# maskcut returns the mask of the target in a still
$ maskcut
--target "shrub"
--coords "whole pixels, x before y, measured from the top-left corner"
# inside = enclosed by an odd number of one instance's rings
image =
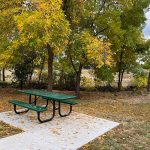
[[[80,89],[84,89],[85,88],[87,90],[94,90],[95,88],[95,84],[93,79],[88,77],[82,77],[81,80],[81,86],[82,88]]]
[[[45,82],[41,82],[33,81],[29,83],[26,87],[26,88],[39,89],[47,89],[47,83]]]
[[[24,46],[20,46],[18,50],[18,53],[16,53],[16,59],[13,59],[12,61],[13,69],[12,67],[13,71],[14,81],[15,82],[20,85],[21,90],[25,85],[26,85],[29,80],[30,82],[31,77],[33,73],[34,67],[34,62],[36,58],[36,51],[30,50],[25,50],[29,48],[30,47],[25,48]]]
[[[141,88],[146,87],[147,83],[147,79],[146,75],[142,75],[140,76],[136,76],[134,80],[134,83],[137,88]]]
[[[71,72],[67,73],[61,72],[60,72],[56,74],[55,72],[54,76],[55,74],[54,79],[54,88],[60,90],[75,90],[75,74]]]
[[[42,71],[40,82],[43,83],[47,83],[48,81],[48,74],[47,70],[43,70],[43,73]]]
[[[4,81],[0,81],[0,87],[4,88],[12,86],[11,85],[11,83],[5,81],[4,83]]]
[[[101,82],[106,83],[106,86],[110,85],[114,80],[114,75],[112,69],[107,66],[103,66],[100,68],[95,68],[94,71],[96,85],[96,87],[98,83],[103,83]]]

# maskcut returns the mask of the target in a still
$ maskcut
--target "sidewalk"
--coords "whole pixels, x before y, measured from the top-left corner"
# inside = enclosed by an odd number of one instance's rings
[[[107,132],[113,128],[119,125],[119,123],[114,122],[103,119],[90,116],[79,113],[73,112],[70,116],[63,118],[59,118],[61,117],[57,116],[51,121],[46,123],[40,124],[35,116],[36,116],[36,113],[32,112],[22,115],[17,115],[12,112],[2,112],[4,113],[0,113],[0,120],[1,120],[11,125],[22,129],[24,132],[19,134],[4,138],[0,139],[0,150],[75,150],[79,148],[97,137]]]

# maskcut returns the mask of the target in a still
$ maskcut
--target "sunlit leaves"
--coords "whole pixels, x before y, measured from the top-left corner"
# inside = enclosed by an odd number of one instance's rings
[[[100,67],[105,64],[108,65],[110,65],[111,59],[112,61],[111,57],[110,46],[111,44],[98,39],[98,38],[93,36],[89,33],[87,32],[83,32],[80,38],[83,43],[84,47],[83,49],[88,59],[92,63],[96,64],[98,68],[99,67]]]
[[[101,40],[96,37],[95,37],[87,31],[84,31],[80,33],[76,33],[71,36],[73,36],[71,41],[70,42],[70,53],[72,53],[75,60],[80,62],[84,64],[88,62],[97,66],[98,67],[100,67],[105,64],[107,65],[111,65],[112,59],[111,55],[110,46],[111,44],[107,42]]]
[[[53,49],[55,53],[58,53],[62,51],[65,45],[66,44],[64,44],[68,36],[70,31],[69,26],[69,24],[65,18],[65,17],[62,10],[61,9],[61,0],[56,0],[50,1],[43,0],[39,1],[35,1],[37,6],[37,9],[33,11],[30,12],[30,11],[23,12],[22,14],[16,16],[15,19],[19,32],[19,40],[23,46],[29,43],[36,44],[33,46],[38,46],[38,48],[41,44],[43,46],[49,43]],[[33,41],[34,39],[34,43]]]

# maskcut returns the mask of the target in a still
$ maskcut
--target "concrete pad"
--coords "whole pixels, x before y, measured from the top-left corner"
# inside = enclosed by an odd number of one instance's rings
[[[58,116],[54,116],[56,117],[51,121],[46,123],[40,124],[37,119],[36,117],[36,113],[34,112],[29,112],[25,114],[21,115],[14,114],[13,112],[2,112],[4,113],[0,113],[0,120],[5,122],[11,125],[22,129],[24,132],[19,134],[4,138],[0,139],[0,150],[75,150],[99,136],[107,132],[113,128],[119,125],[119,123],[114,122],[99,118],[94,117],[79,113],[73,112],[70,116],[62,118]],[[44,117],[49,116],[46,113]]]

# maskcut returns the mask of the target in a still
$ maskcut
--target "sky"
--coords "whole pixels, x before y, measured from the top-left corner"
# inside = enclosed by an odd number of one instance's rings
[[[143,31],[144,33],[144,35],[146,39],[150,39],[150,11],[146,13],[147,20],[146,25]]]

